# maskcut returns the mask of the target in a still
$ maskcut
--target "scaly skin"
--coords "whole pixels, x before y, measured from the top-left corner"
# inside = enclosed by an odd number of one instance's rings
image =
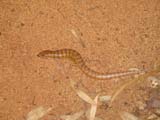
[[[54,50],[56,51],[49,50],[45,50],[39,53],[37,56],[43,58],[67,58],[74,62],[86,75],[95,79],[102,80],[108,79],[115,78],[119,77],[132,75],[139,74],[142,72],[138,70],[130,70],[122,72],[112,73],[106,74],[108,73],[103,73],[97,72],[89,68],[85,63],[81,55],[76,51],[72,49],[61,49],[59,50]]]

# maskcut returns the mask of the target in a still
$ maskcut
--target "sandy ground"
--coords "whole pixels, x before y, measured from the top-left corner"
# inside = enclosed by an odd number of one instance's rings
[[[98,94],[107,95],[112,95],[116,88],[132,77],[100,81],[90,78],[82,73],[73,63],[67,60],[41,59],[36,56],[40,51],[48,49],[55,50],[65,48],[69,48],[74,49],[82,55],[88,66],[97,71],[108,72],[117,72],[130,69],[128,68],[137,68],[145,70],[152,70],[159,64],[160,58],[160,0],[119,0],[115,1],[111,0],[101,0],[97,1],[85,0],[34,0],[29,1],[19,0],[14,1],[10,0],[1,0],[0,3],[0,83],[0,120],[25,120],[29,111],[39,106],[53,106],[53,110],[41,120],[58,120],[60,115],[65,114],[71,114],[87,108],[87,104],[80,99],[70,85],[70,80],[75,81],[83,91],[93,98]],[[139,103],[145,103],[152,90],[148,82],[147,81],[140,84],[125,89],[114,102],[112,108],[107,109],[107,105],[101,105],[98,107],[97,116],[105,120],[121,120],[118,112],[125,111],[133,113],[140,117],[146,115],[138,111]]]

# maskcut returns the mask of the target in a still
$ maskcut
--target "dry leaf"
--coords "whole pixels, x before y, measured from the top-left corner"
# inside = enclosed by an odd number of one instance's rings
[[[108,102],[111,98],[111,96],[100,96],[99,99],[100,102]]]
[[[76,92],[79,97],[88,103],[91,104],[91,109],[89,109],[86,113],[86,117],[90,120],[94,120],[95,118],[96,113],[97,109],[97,107],[98,99],[99,95],[96,96],[94,100],[93,100],[85,93],[77,88],[75,88],[75,84],[72,80],[71,83],[72,88],[76,91]],[[66,116],[64,117],[66,117],[65,120],[68,119],[66,120],[70,120],[70,117]]]
[[[141,120],[139,118],[132,114],[128,112],[121,112],[120,115],[122,119],[123,120]]]
[[[75,36],[78,40],[79,38],[75,30],[73,29],[70,30],[71,32],[74,36],[74,38]]]
[[[90,109],[88,109],[85,114],[86,118],[89,120],[90,120]],[[97,117],[96,116],[94,120],[104,120],[101,118]]]
[[[81,38],[79,37],[74,29],[72,29],[70,30],[73,35],[78,41],[82,46],[83,47],[85,47],[85,45]]]
[[[157,115],[156,114],[152,114],[146,119],[149,120],[156,120],[157,119]]]
[[[53,108],[45,108],[41,106],[39,107],[35,109],[34,109],[28,113],[27,118],[27,120],[39,120],[41,118],[51,110]]]
[[[80,90],[76,90],[77,93],[79,97],[85,101],[90,104],[95,104],[95,103],[87,94]]]
[[[99,95],[97,95],[94,100],[95,104],[91,104],[90,115],[89,120],[94,120],[95,118],[96,113],[97,109],[98,99]]]
[[[84,113],[84,111],[79,111],[81,112],[78,112],[72,115],[61,115],[60,118],[64,120],[76,120],[80,118]]]

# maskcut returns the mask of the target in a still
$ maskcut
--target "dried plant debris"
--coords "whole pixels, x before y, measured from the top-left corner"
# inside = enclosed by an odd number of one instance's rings
[[[115,91],[110,101],[109,106],[110,108],[112,105],[112,104],[119,95],[119,94],[123,92],[125,88],[126,89],[128,87],[132,86],[136,84],[139,84],[145,82],[146,79],[147,81],[148,77],[157,75],[157,74],[160,70],[159,71],[160,68],[156,68],[158,69],[151,71],[147,72],[143,72],[142,70],[142,75],[133,79],[128,80],[128,81],[121,86],[120,86],[118,90]],[[134,69],[136,68],[132,69],[134,68],[130,69],[131,70],[137,70],[138,72],[138,69]],[[157,84],[158,83],[154,84],[157,85]],[[155,77],[154,80],[155,82]],[[157,82],[157,79],[156,80]]]
[[[124,120],[140,120],[138,117],[128,112],[121,112],[120,115],[121,119]]]
[[[106,103],[111,100],[111,96],[109,95],[105,95],[107,96],[99,96],[99,101],[105,103]]]
[[[60,118],[64,120],[78,120],[84,113],[84,111],[80,111],[80,112],[75,113],[71,115],[61,115]]]
[[[94,120],[95,118],[96,113],[98,104],[98,99],[99,95],[96,96],[94,100],[93,100],[85,93],[80,90],[78,90],[76,91],[79,97],[88,103],[91,104],[91,107],[89,111],[90,111],[88,116],[86,117],[90,120]]]
[[[98,99],[99,95],[97,95],[93,101],[87,94],[82,91],[77,89],[76,91],[78,96],[83,100],[88,103],[91,104],[91,108],[87,111],[85,111],[86,115],[86,116],[88,119],[89,120],[95,120],[95,117],[97,109],[98,103]],[[84,111],[81,111],[72,115],[64,115],[60,116],[61,119],[66,120],[78,120],[84,113]]]
[[[157,88],[160,84],[160,79],[157,78],[153,76],[149,76],[147,79],[151,82],[151,87],[153,88]]]
[[[148,120],[160,120],[160,116],[159,116],[155,114],[152,114],[148,116],[147,119]]]
[[[39,107],[38,107],[29,112],[27,116],[27,120],[38,120],[48,113],[50,111],[51,111],[52,108],[45,108],[41,106]]]
[[[98,99],[99,95],[97,95],[94,100],[95,104],[91,104],[90,114],[89,119],[90,120],[94,120],[95,118],[96,113],[98,104]]]
[[[78,39],[78,41],[84,49],[85,47],[85,45],[83,41],[79,35],[77,35],[77,32],[73,29],[70,30],[73,35],[76,39],[77,41]]]
[[[95,120],[96,110],[97,112],[98,101],[99,95],[98,95],[93,99],[87,95],[87,94],[75,87],[75,83],[72,81],[71,80],[71,85],[72,87],[76,92],[79,97],[86,102],[91,105],[91,108],[87,111],[86,112],[86,117],[90,120]]]
[[[93,105],[97,103],[93,102],[95,101],[91,99],[87,94],[82,91],[77,89],[76,91],[78,96],[83,100],[88,103]]]
[[[85,118],[86,116],[87,120],[91,120],[92,118],[90,117],[91,113],[90,115],[91,111],[90,113],[91,109],[88,109],[85,113]],[[103,119],[98,117],[94,117],[94,120],[103,120]],[[93,114],[92,113],[92,115],[93,115]]]

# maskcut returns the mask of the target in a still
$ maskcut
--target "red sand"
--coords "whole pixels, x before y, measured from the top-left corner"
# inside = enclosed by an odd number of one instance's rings
[[[105,71],[114,72],[124,70],[131,68],[149,69],[153,69],[160,59],[160,0],[122,0],[115,1],[109,0],[103,0],[94,2],[90,0],[86,1],[74,0],[66,0],[61,1],[55,0],[40,0],[28,1],[16,0],[18,1],[1,0],[0,3],[0,72],[0,120],[23,120],[29,111],[39,106],[52,106],[53,110],[42,120],[54,120],[56,116],[63,114],[72,113],[85,109],[84,103],[76,94],[70,86],[70,79],[80,82],[80,88],[93,97],[98,93],[102,93],[105,95],[110,95],[122,81],[115,82],[115,80],[99,81],[92,79],[86,76],[76,67],[70,62],[66,60],[49,60],[41,59],[36,56],[40,51],[47,49],[55,50],[63,48],[71,48],[76,50],[81,53],[88,65],[95,70],[100,71]],[[124,91],[114,103],[112,110],[106,110],[103,106],[98,109],[97,117],[98,116],[106,120],[120,120],[118,113],[114,111],[121,111],[136,112],[136,102],[139,101],[144,102],[150,89],[147,83],[145,84],[130,88]]]

